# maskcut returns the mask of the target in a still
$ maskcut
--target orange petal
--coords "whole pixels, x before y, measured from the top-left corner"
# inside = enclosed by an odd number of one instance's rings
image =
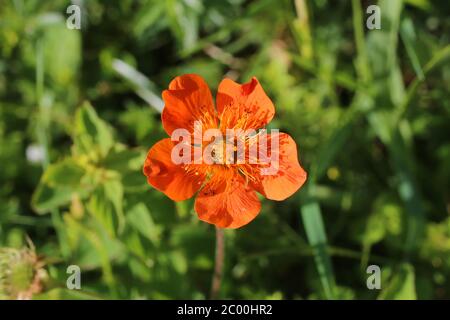
[[[193,74],[187,74],[175,78],[169,85],[169,89],[164,91],[162,95],[165,105],[162,114],[162,119],[163,127],[170,136],[175,129],[182,128],[186,129],[192,133],[194,129],[194,121],[201,121],[205,129],[217,126],[217,121],[212,96],[210,91],[205,81],[200,76]]]
[[[297,149],[295,141],[286,133],[276,133],[272,138],[270,134],[267,135],[269,149],[272,144],[271,140],[274,138],[279,138],[279,146],[278,150],[273,149],[269,150],[276,160],[276,154],[278,154],[278,160],[272,165],[276,168],[273,172],[266,175],[262,175],[262,170],[267,169],[270,165],[258,165],[256,169],[260,172],[255,175],[256,180],[252,184],[255,189],[269,199],[281,201],[289,197],[293,194],[303,185],[307,178],[307,174],[301,166],[298,161]]]
[[[229,79],[223,79],[219,85],[217,97],[216,101],[217,105],[217,109],[223,128],[259,129],[263,127],[271,121],[275,113],[274,105],[270,99],[266,94],[256,78],[253,77],[250,82],[241,85]]]
[[[213,224],[221,228],[238,228],[247,224],[257,216],[261,207],[259,200],[255,191],[245,185],[245,180],[240,176],[235,173],[231,179],[222,179],[214,178],[205,185],[199,193],[195,202],[195,209],[200,220]]]
[[[182,165],[177,165],[172,162],[171,156],[171,152],[174,145],[170,138],[166,138],[156,143],[150,150],[145,161],[143,171],[147,178],[148,183],[158,190],[162,191],[170,198],[175,201],[181,201],[192,197],[200,188],[205,177],[200,173],[196,174],[193,172],[188,173]]]

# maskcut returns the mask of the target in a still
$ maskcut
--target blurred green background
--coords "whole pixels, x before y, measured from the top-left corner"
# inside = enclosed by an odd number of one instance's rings
[[[255,75],[276,105],[276,116],[270,126],[291,134],[297,142],[302,166],[310,173],[307,185],[285,202],[264,201],[260,215],[245,228],[225,231],[226,243],[225,270],[219,297],[247,299],[450,299],[450,129],[450,46],[450,4],[446,1],[417,0],[359,1],[224,0],[72,1],[82,7],[81,30],[71,30],[66,27],[68,1],[0,0],[0,229],[0,298],[24,297],[33,298],[208,299],[214,265],[214,227],[198,220],[191,201],[175,203],[147,185],[141,171],[147,149],[164,136],[158,110],[162,107],[161,92],[174,76],[193,72],[205,77],[213,93],[224,76],[243,82]],[[80,266],[82,290],[66,290],[67,267],[72,264]],[[381,290],[368,290],[366,266],[374,264],[382,268]],[[366,29],[367,6],[378,3],[381,10],[381,30]]]

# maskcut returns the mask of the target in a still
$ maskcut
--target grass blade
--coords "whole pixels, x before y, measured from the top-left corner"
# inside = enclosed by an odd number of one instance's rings
[[[307,201],[301,205],[301,214],[308,241],[312,248],[315,262],[319,276],[324,292],[326,299],[334,299],[335,295],[335,280],[330,257],[327,248],[327,240],[320,207],[318,202],[312,197],[308,197]],[[312,188],[311,184],[308,188]]]
[[[404,202],[408,213],[406,237],[404,249],[406,257],[416,248],[419,243],[424,231],[425,210],[422,202],[422,198],[416,183],[412,170],[412,164],[413,156],[407,149],[404,139],[401,135],[401,133],[397,131],[393,135],[389,150],[392,155],[392,160],[398,179],[398,190],[400,197]]]
[[[400,33],[407,52],[409,58],[418,78],[423,81],[424,77],[424,74],[418,57],[414,48],[414,44],[416,39],[416,35],[414,30],[414,26],[411,19],[406,19],[402,21],[400,29]]]
[[[417,77],[409,86],[407,90],[405,98],[402,104],[399,108],[396,116],[396,120],[399,121],[406,112],[418,89],[420,84],[422,84],[425,80],[427,75],[437,66],[446,61],[450,59],[450,45],[446,45],[446,46],[435,53],[428,63],[426,63],[423,69],[424,77],[422,78]]]
[[[147,77],[125,62],[116,58],[113,62],[113,69],[120,75],[132,84],[133,88],[138,95],[151,106],[157,110],[158,112],[162,112],[163,106],[164,108],[164,103],[160,97],[155,93],[155,87],[151,81]]]
[[[356,65],[358,76],[362,81],[365,85],[372,78],[369,66],[366,48],[364,34],[363,25],[364,27],[361,3],[359,0],[352,0],[353,20],[353,27],[355,31],[355,39],[357,50],[358,55],[356,59]]]

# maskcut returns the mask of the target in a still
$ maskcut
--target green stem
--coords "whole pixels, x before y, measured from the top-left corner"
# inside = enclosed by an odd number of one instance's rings
[[[224,240],[224,233],[223,229],[216,227],[216,236],[215,259],[215,267],[212,282],[210,298],[213,299],[217,299],[219,296],[221,285],[223,274],[223,270],[224,256],[225,254],[224,249],[225,245]]]
[[[370,81],[371,77],[367,55],[366,47],[365,45],[363,16],[362,15],[363,10],[362,9],[360,0],[352,0],[353,24],[355,40],[357,52],[356,66],[359,78],[361,79],[364,84],[366,84]]]

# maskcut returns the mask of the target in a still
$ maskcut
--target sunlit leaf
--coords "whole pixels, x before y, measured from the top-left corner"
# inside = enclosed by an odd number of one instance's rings
[[[50,165],[47,169],[42,179],[50,186],[55,187],[75,187],[80,186],[81,180],[85,173],[85,169],[74,161],[70,159],[65,159],[67,160]]]
[[[398,269],[393,271],[394,273],[388,284],[385,285],[380,294],[378,298],[385,300],[413,300],[417,299],[416,291],[415,286],[415,274],[414,269],[411,265],[407,264],[402,264]]]
[[[127,212],[126,220],[132,227],[139,231],[142,235],[150,240],[156,247],[159,243],[159,228],[155,224],[151,216],[150,212],[144,204],[141,203],[136,205]]]
[[[111,130],[107,124],[103,120],[99,118],[95,110],[89,103],[85,103],[77,112],[75,122],[74,139],[76,151],[81,154],[90,154],[98,152],[101,158],[105,156],[113,145],[113,139]]]

